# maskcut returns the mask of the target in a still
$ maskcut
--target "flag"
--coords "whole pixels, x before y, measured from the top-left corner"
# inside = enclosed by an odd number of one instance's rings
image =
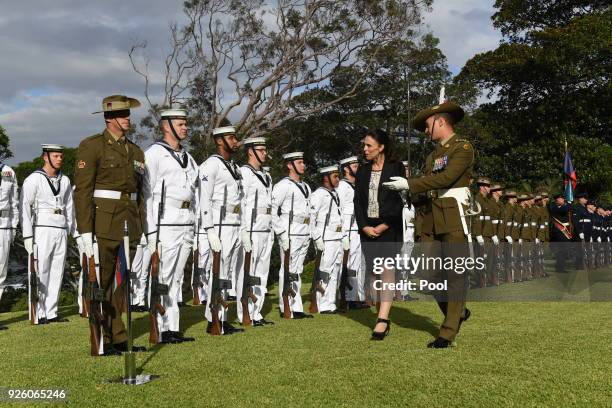
[[[573,201],[574,197],[574,191],[576,187],[577,183],[577,179],[575,170],[573,166],[569,150],[566,148],[564,160],[564,192],[565,200],[569,202]]]
[[[125,256],[124,243],[122,239],[116,259],[115,268],[115,275],[114,284],[115,284],[114,288],[117,289],[121,284],[126,277],[127,269],[127,264]]]

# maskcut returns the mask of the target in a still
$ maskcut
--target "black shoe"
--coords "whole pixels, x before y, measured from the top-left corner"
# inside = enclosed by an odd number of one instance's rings
[[[173,332],[170,332],[174,338],[178,339],[182,342],[191,342],[195,341],[195,338],[191,337],[187,337],[183,335],[183,333],[175,331],[171,331]]]
[[[132,305],[129,309],[133,312],[143,313],[141,312],[147,312],[148,310],[149,309],[145,306],[143,305]]]
[[[7,326],[1,325],[0,326],[0,331],[5,330],[9,329],[8,328]]]
[[[237,300],[236,296],[231,296],[231,295],[227,297],[227,301],[230,302],[235,301]]]
[[[261,322],[265,325],[273,325],[276,324],[272,321],[269,321],[265,319],[262,318],[260,321]]]
[[[439,337],[437,337],[434,341],[430,342],[427,346],[429,348],[447,348],[451,347],[452,343],[452,342],[446,339]]]
[[[222,324],[223,332],[226,333],[226,332],[230,334],[244,332],[244,329],[234,327],[228,322],[223,322]]]
[[[464,317],[460,317],[459,325],[459,329],[461,327],[462,323],[466,321],[470,318],[471,314],[470,310],[467,308],[465,308],[465,310]]]
[[[37,324],[40,325],[48,324],[50,322],[45,318],[39,318]]]
[[[314,318],[313,317],[315,316],[308,314],[307,314],[303,312],[293,312],[293,319]]]
[[[324,311],[320,311],[320,314],[326,314],[324,315],[331,314],[336,314],[338,313],[337,310],[326,310]]]
[[[56,318],[47,319],[46,322],[47,324],[52,323],[61,323],[68,322],[70,321],[66,318],[54,317]]]
[[[386,327],[384,331],[380,332],[372,331],[371,340],[382,340],[389,334],[390,328],[390,320],[386,319],[378,318],[376,322],[376,323],[383,322],[381,323],[386,323]]]
[[[161,333],[161,339],[160,343],[165,344],[175,344],[182,343],[182,339],[175,337],[171,331],[165,331]]]
[[[127,352],[128,350],[128,346],[127,341],[123,341],[125,342],[113,344],[114,349],[120,352]],[[132,347],[132,351],[135,352],[142,352],[146,351],[146,348],[142,346],[138,346],[134,345]]]
[[[121,351],[117,350],[112,344],[108,343],[106,344],[104,344],[104,353],[100,356],[120,356],[122,355]]]
[[[264,326],[264,322],[263,324],[262,320],[253,320],[252,322],[252,326],[255,327],[259,327]]]
[[[403,295],[401,300],[404,301],[417,301],[418,299],[418,298],[410,296],[409,294],[404,294],[406,295]]]
[[[365,302],[353,301],[349,302],[348,303],[349,309],[352,310],[368,309],[369,307]]]

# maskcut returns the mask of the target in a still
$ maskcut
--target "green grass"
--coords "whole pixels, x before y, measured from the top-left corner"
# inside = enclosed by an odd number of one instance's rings
[[[61,311],[71,319],[69,323],[31,327],[25,312],[4,313],[0,320],[11,328],[0,333],[0,386],[26,388],[65,388],[68,392],[68,404],[76,406],[181,406],[233,407],[252,406],[372,407],[509,406],[610,406],[612,391],[611,304],[602,302],[474,302],[469,305],[473,316],[464,325],[453,349],[433,350],[424,347],[437,333],[441,315],[435,303],[427,301],[397,302],[391,314],[391,335],[382,342],[371,342],[369,337],[376,318],[374,310],[351,311],[348,315],[317,316],[313,319],[287,321],[279,320],[276,294],[268,298],[268,317],[277,325],[246,329],[246,333],[230,336],[213,337],[206,335],[202,306],[182,309],[182,329],[197,341],[178,345],[161,345],[138,355],[137,365],[144,373],[160,375],[155,381],[143,386],[126,386],[108,382],[122,374],[123,357],[89,358],[87,321],[77,316],[75,307],[66,307]],[[146,345],[148,337],[148,315],[136,314],[136,344]],[[541,284],[537,281],[518,284],[526,291]]]

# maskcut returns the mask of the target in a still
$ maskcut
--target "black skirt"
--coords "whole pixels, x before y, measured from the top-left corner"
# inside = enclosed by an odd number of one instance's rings
[[[371,272],[373,267],[374,259],[382,257],[387,258],[394,258],[400,252],[402,245],[402,235],[401,226],[390,224],[388,229],[380,236],[375,238],[371,238],[360,231],[361,244],[366,263],[366,271]],[[384,222],[380,219],[367,218],[368,225],[374,227]]]

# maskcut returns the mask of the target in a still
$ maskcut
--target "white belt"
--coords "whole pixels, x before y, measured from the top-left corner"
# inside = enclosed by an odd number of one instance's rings
[[[256,210],[256,214],[259,215],[271,215],[271,207],[258,207]]]
[[[500,220],[492,220],[492,223],[494,224],[498,224],[502,221]]]
[[[54,214],[60,214],[60,215],[65,213],[65,210],[64,210],[60,208],[37,208],[39,209],[34,209],[35,212],[41,214],[39,213]]]
[[[479,220],[484,220],[485,218],[485,217],[481,215],[481,216],[478,217]]]
[[[539,229],[540,228],[541,229],[545,229],[545,226],[544,225],[540,225]]]
[[[533,226],[537,226],[537,223],[535,222],[531,222],[532,227]]]
[[[227,214],[231,213],[236,214],[240,214],[241,212],[241,208],[240,204],[236,205],[226,205],[225,209],[226,213]],[[215,210],[220,210],[221,207],[216,205],[213,205],[213,208],[217,209]]]
[[[308,216],[298,216],[294,215],[292,221],[294,222],[292,223],[303,224],[310,224],[310,217]]]
[[[114,199],[117,200],[121,199],[123,195],[127,195],[129,193],[124,193],[120,191],[108,190],[101,190],[95,189],[94,192],[93,197],[96,198]],[[137,193],[131,193],[130,192],[129,197],[131,201],[136,201],[137,199]]]
[[[468,242],[471,242],[471,239],[465,218],[466,217],[463,209],[463,205],[469,205],[470,197],[470,191],[468,187],[458,187],[460,188],[443,189],[437,190],[438,198],[453,198],[456,200],[464,233],[468,238]],[[472,249],[470,244],[470,256],[472,256]]]
[[[165,204],[169,204],[171,207],[179,209],[188,209],[192,207],[191,202],[192,201],[187,201],[179,200],[168,197],[166,197],[165,202]]]
[[[590,224],[591,220],[592,219],[581,219],[580,222],[589,222]]]
[[[507,221],[506,226],[513,226],[513,222],[508,222]]]
[[[548,226],[548,221],[545,221],[544,224],[546,226]]]
[[[524,228],[529,226],[529,223],[524,223],[523,225],[523,229]]]
[[[517,222],[513,222],[513,226],[516,227],[518,227],[520,224]]]
[[[492,218],[489,216],[484,216],[484,220],[487,221],[488,221]]]

